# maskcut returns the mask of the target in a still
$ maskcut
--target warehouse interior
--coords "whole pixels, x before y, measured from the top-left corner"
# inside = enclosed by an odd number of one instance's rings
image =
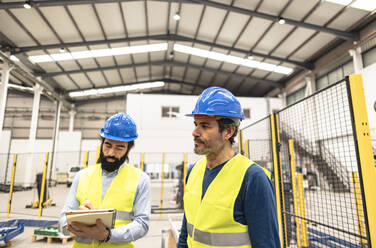
[[[0,246],[25,247],[72,247],[73,239],[58,233],[53,237],[34,232],[56,224],[76,173],[97,163],[101,142],[99,132],[108,118],[117,113],[124,112],[130,115],[136,123],[139,136],[129,155],[129,163],[145,172],[151,180],[151,215],[149,233],[135,242],[135,247],[176,247],[184,211],[182,200],[187,169],[202,157],[193,152],[193,119],[189,117],[201,92],[209,87],[218,86],[231,91],[240,102],[245,116],[233,148],[272,173],[280,231],[281,247],[376,247],[376,204],[374,199],[376,170],[374,157],[376,147],[376,2],[370,0],[81,0],[1,0],[0,5],[0,166]]]

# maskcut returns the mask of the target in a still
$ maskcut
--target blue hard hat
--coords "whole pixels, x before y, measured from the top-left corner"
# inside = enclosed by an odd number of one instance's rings
[[[240,103],[231,92],[223,88],[217,87],[209,87],[202,92],[198,99],[195,107],[191,114],[187,116],[200,115],[213,115],[222,117],[226,117],[244,119],[245,117],[242,110]]]
[[[105,126],[101,129],[100,134],[101,137],[113,140],[124,141],[126,142],[134,140],[138,137],[136,124],[135,123],[131,117],[125,113],[119,113],[112,116],[106,121]]]

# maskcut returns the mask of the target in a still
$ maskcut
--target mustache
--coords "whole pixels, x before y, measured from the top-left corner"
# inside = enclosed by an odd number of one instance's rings
[[[121,161],[119,159],[113,156],[104,156],[105,161],[106,160],[109,158],[110,159],[114,159],[115,161],[116,162]]]
[[[194,139],[195,142],[203,143],[205,142],[200,139],[201,138],[196,137]]]

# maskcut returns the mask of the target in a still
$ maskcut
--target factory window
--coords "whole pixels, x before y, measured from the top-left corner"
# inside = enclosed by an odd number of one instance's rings
[[[306,87],[304,87],[290,94],[286,97],[286,101],[287,105],[293,104],[294,103],[304,98],[305,94],[305,91]]]
[[[354,69],[353,62],[352,60],[342,65],[323,75],[319,77],[316,81],[316,90],[320,90],[343,79],[346,76],[350,75],[354,73]]]
[[[178,116],[179,114],[179,107],[166,106],[162,106],[162,117],[167,118],[174,118]]]
[[[246,119],[250,119],[251,117],[251,110],[248,108],[244,108],[243,111],[245,118]]]
[[[376,63],[376,47],[374,47],[370,49],[369,50],[362,54],[363,64],[363,66],[364,68],[375,63]]]

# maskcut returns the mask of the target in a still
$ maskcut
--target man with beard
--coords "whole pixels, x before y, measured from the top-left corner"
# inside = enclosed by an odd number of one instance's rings
[[[217,87],[210,87],[202,92],[193,111],[189,116],[193,116],[195,127],[192,134],[194,138],[194,153],[205,156],[188,170],[186,182],[186,191],[184,195],[184,216],[177,248],[237,247],[242,248],[250,247],[257,248],[262,247],[273,248],[281,246],[279,238],[277,219],[273,188],[270,178],[270,172],[257,165],[241,154],[236,154],[232,148],[241,120],[245,118],[239,102],[228,90]]]
[[[64,234],[68,235],[68,231],[76,235],[73,247],[119,247],[130,248],[135,246],[132,242],[146,235],[149,228],[150,212],[150,182],[149,177],[138,169],[124,162],[128,160],[128,156],[129,152],[134,145],[134,141],[138,136],[136,126],[130,116],[124,113],[118,113],[108,119],[100,132],[102,140],[99,163],[78,172],[72,184],[69,194],[60,216],[59,225]],[[83,209],[99,209],[102,208],[112,208],[116,209],[116,215],[115,226],[111,229],[107,227],[98,218],[96,225],[90,226],[75,222],[70,225],[67,224],[65,213],[70,210]]]

